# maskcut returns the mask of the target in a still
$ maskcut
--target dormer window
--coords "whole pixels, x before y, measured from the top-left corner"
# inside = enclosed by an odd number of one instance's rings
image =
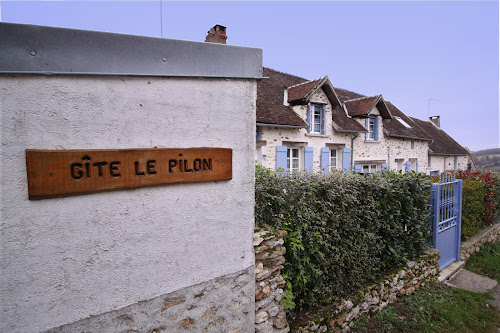
[[[368,131],[365,135],[365,140],[368,141],[378,141],[378,117],[376,116],[371,116],[365,120],[365,127]]]
[[[368,131],[366,139],[369,140],[375,140],[375,119],[374,117],[370,117],[369,119],[368,117],[367,129]]]
[[[308,106],[307,121],[309,125],[308,133],[315,134],[324,134],[325,106],[321,104],[310,103]]]

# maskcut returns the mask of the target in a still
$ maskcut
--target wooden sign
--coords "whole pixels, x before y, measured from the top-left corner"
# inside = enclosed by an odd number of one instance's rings
[[[26,150],[26,156],[29,199],[37,199],[118,189],[126,189],[163,184],[176,183],[202,182],[232,179],[232,149],[222,148],[193,148],[177,149],[154,148],[150,149],[81,150]]]

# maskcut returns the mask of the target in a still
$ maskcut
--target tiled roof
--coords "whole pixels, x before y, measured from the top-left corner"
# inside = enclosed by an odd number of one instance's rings
[[[307,82],[295,85],[288,88],[288,102],[291,102],[304,99],[308,94],[312,90],[316,87],[321,80],[322,79],[316,79],[318,80],[311,81],[307,81]]]
[[[399,137],[412,139],[425,140],[432,140],[432,137],[420,128],[411,118],[407,116],[389,101],[386,101],[386,104],[394,118],[395,119],[388,119],[384,120],[384,133],[390,136],[395,137]],[[412,128],[409,128],[405,126],[397,119],[398,117]]]
[[[419,119],[411,117],[414,122],[434,140],[429,144],[429,149],[431,154],[446,155],[469,155],[469,152],[452,138],[444,131],[428,121],[423,121]]]
[[[342,103],[343,103],[348,100],[354,100],[352,99],[362,98],[366,97],[366,96],[350,91],[343,89],[335,87],[335,91],[338,97]]]
[[[352,118],[347,117],[346,113],[343,107],[336,107],[338,108],[333,108],[332,113],[332,119],[334,124],[333,125],[336,130],[340,132],[367,132],[367,130],[360,124]]]
[[[331,86],[327,77],[313,81],[277,71],[264,67],[264,77],[269,77],[263,79],[258,83],[257,90],[257,123],[284,125],[285,126],[298,126],[307,127],[306,122],[293,111],[292,107],[283,105],[284,93],[285,89],[288,89],[288,101],[300,101],[305,99],[312,91],[316,89],[318,84],[323,84],[323,88],[330,99],[337,99],[335,90]],[[333,106],[334,109],[332,115],[335,129],[339,131],[356,132],[365,132],[364,127],[352,119],[348,117],[342,108]],[[332,105],[339,102],[332,101]]]
[[[259,81],[257,88],[256,117],[257,123],[272,124],[290,126],[308,127],[307,123],[293,111],[292,107],[283,105],[284,95],[284,91],[287,87],[295,85],[300,83],[307,82],[307,80],[299,77],[279,72],[265,67],[263,73],[265,78]]]
[[[373,105],[376,101],[378,97],[379,96],[375,96],[371,97],[364,97],[358,98],[351,100],[345,101],[344,103],[350,116],[364,116],[368,115],[369,112]]]

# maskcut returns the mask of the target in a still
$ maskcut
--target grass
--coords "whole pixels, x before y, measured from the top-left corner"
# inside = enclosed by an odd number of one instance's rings
[[[479,252],[474,255],[470,257],[465,267],[468,270],[481,275],[487,276],[495,280],[500,283],[500,242],[495,243],[488,243],[482,246]]]
[[[500,324],[500,315],[498,310],[487,303],[487,299],[491,299],[491,295],[471,292],[465,290],[452,288],[441,284],[435,284],[424,288],[412,295],[404,297],[371,317],[365,315],[354,322],[353,332],[486,332],[499,332]],[[465,267],[468,270],[494,279],[500,283],[500,242],[485,244],[477,254],[471,256]]]
[[[498,332],[500,317],[498,310],[487,303],[487,299],[492,297],[487,294],[475,293],[460,289],[456,289],[440,284],[436,284],[422,288],[417,292],[411,295],[402,297],[398,301],[378,312],[371,317],[365,315],[354,322],[351,332],[455,332]]]

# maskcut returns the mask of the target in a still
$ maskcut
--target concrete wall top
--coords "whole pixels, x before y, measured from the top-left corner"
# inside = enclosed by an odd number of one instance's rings
[[[0,22],[0,39],[2,43],[0,50],[0,74],[27,74],[116,75],[139,76],[208,77],[227,78],[262,78],[262,49],[242,47],[219,44],[120,34],[30,25],[6,23]]]

